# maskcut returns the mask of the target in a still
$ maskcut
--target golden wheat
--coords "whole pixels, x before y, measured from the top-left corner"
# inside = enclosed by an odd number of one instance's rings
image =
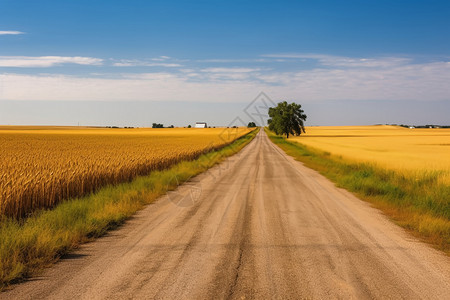
[[[30,213],[37,209],[51,207],[62,200],[88,194],[103,186],[132,180],[135,176],[146,175],[155,170],[160,170],[182,160],[194,159],[204,152],[220,148],[250,131],[246,128],[170,129],[126,129],[39,127],[5,127],[0,127],[0,215],[20,217]]]
[[[293,138],[296,142],[340,156],[348,161],[372,163],[380,167],[392,170],[410,176],[417,176],[429,172],[438,172],[441,182],[450,182],[450,129],[435,128],[431,129],[412,129],[395,126],[345,126],[327,127],[306,127],[306,134]]]

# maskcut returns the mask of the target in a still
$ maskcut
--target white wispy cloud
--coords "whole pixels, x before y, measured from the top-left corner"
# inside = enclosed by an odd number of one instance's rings
[[[63,57],[55,56],[33,57],[0,57],[0,66],[33,66],[46,67],[69,63],[91,65],[100,64],[119,67],[136,66],[152,66],[167,67],[164,72],[128,73],[119,71],[79,76],[43,74],[38,75],[5,73],[0,75],[2,86],[0,93],[0,100],[108,100],[213,101],[246,101],[253,98],[257,92],[264,91],[280,99],[284,98],[302,102],[328,100],[450,100],[450,63],[447,59],[439,61],[418,63],[407,57],[375,57],[360,58],[314,54],[269,54],[270,60],[315,60],[313,64],[308,63],[307,69],[291,64],[285,70],[281,65],[275,69],[268,68],[262,62],[259,66],[233,63],[233,67],[226,67],[212,63],[208,67],[200,66],[193,60],[183,66],[177,63],[179,60],[163,56],[156,58],[161,60],[109,60],[105,62],[100,59],[85,57]]]
[[[254,90],[248,87],[248,83],[244,82],[233,85],[221,82],[190,82],[185,78],[165,73],[155,73],[153,74],[143,74],[127,75],[122,78],[110,79],[87,77],[83,78],[63,75],[38,75],[4,74],[0,75],[0,81],[3,85],[2,93],[0,93],[0,99],[19,100],[23,99],[34,100],[70,100],[77,101],[81,99],[86,100],[125,100],[144,101],[148,100],[165,101],[227,101],[230,95],[237,93],[242,97],[254,97]]]
[[[296,53],[292,54],[267,54],[262,56],[264,57],[284,59],[296,59],[305,60],[310,59],[318,61],[319,64],[323,66],[340,67],[364,67],[369,68],[390,67],[402,65],[410,63],[412,59],[401,57],[389,57],[367,58],[353,58],[349,57],[328,55],[318,54],[313,54]]]
[[[235,81],[240,80],[251,80],[262,69],[258,68],[247,68],[229,67],[225,68],[223,67],[218,68],[203,68],[198,71],[202,73],[192,72],[186,74],[192,78],[201,79],[206,81],[210,81],[233,80]]]
[[[123,59],[113,63],[113,66],[120,67],[134,67],[138,66],[155,67],[167,67],[171,68],[176,67],[181,67],[182,65],[177,63],[161,62],[153,62],[156,61],[164,61],[170,57],[164,57],[160,59],[159,58],[153,59],[149,59],[152,61],[132,60],[127,60]]]
[[[0,35],[16,35],[25,34],[25,32],[17,31],[0,31]]]
[[[151,60],[156,61],[164,61],[169,59],[172,57],[166,56],[160,56],[156,58],[152,58]]]
[[[50,67],[65,64],[91,65],[102,65],[103,59],[88,57],[82,57],[48,56],[39,56],[35,57],[27,56],[0,56],[0,67]]]
[[[163,80],[172,79],[178,77],[176,75],[171,73],[158,72],[156,73],[133,73],[121,74],[122,78],[136,80],[150,80],[148,81]]]
[[[123,74],[113,78],[100,78],[93,76],[79,77],[63,75],[44,75],[0,74],[2,85],[1,100],[144,100],[177,101],[205,101],[209,102],[238,101],[247,101],[260,91],[265,91],[277,99],[291,99],[303,103],[312,101],[329,100],[413,100],[427,101],[450,99],[450,62],[442,61],[429,63],[400,65],[388,68],[350,68],[346,69],[336,68],[324,68],[287,72],[251,72],[255,69],[241,70],[233,73],[227,72],[182,72],[170,73],[166,72],[127,74]],[[234,73],[236,80],[229,79]],[[226,71],[221,69],[212,71]],[[191,79],[196,76],[196,80]]]
[[[248,63],[263,62],[267,62],[270,60],[263,58],[260,58],[256,59],[204,59],[196,60],[197,62],[214,63]]]
[[[205,68],[201,70],[202,72],[215,73],[247,73],[260,71],[260,68]]]
[[[179,71],[185,73],[189,73],[196,72],[196,69],[190,68],[181,68],[183,69],[179,69]]]

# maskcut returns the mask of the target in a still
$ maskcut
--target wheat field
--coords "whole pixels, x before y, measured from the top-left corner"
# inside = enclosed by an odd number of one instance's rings
[[[382,211],[397,223],[415,235],[445,251],[450,253],[450,140],[450,129],[412,129],[394,126],[348,126],[344,127],[307,127],[306,134],[296,137],[282,138],[267,130],[271,140],[308,167],[315,169],[342,188],[354,193],[360,198],[369,202]]]
[[[439,172],[440,180],[450,183],[450,129],[435,128],[425,129],[412,129],[395,126],[381,125],[377,126],[334,126],[306,127],[306,134],[290,139],[305,145],[328,152],[333,155],[340,156],[347,161],[371,163],[379,167],[411,175],[429,172]]]
[[[181,128],[171,129],[126,129],[59,127],[25,127],[1,126],[0,131],[0,216],[22,217],[40,208],[48,208],[65,199],[86,195],[105,185],[129,181],[140,175],[146,175],[155,170],[164,169],[180,161],[193,159],[208,151],[220,148],[250,131],[246,128],[218,128],[196,129]]]

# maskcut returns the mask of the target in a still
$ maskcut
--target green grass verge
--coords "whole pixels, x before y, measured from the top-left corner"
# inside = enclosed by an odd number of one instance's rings
[[[257,129],[239,138],[229,145],[219,150],[204,154],[195,160],[181,162],[166,170],[154,172],[148,176],[140,177],[131,182],[113,186],[108,186],[89,196],[73,199],[63,202],[50,210],[42,210],[23,220],[5,218],[0,221],[0,291],[10,284],[16,282],[33,274],[56,261],[60,257],[81,244],[103,235],[107,231],[118,226],[140,209],[168,191],[177,188],[176,176],[179,183],[183,182],[196,175],[201,173],[239,151],[255,137],[259,129]]]
[[[352,192],[362,199],[371,203],[381,210],[399,225],[407,229],[416,236],[450,254],[450,187],[439,180],[440,173],[431,171],[424,174],[404,174],[378,167],[374,164],[362,163],[352,163],[326,152],[308,147],[300,143],[289,141],[282,137],[278,136],[266,129],[269,138],[289,155],[302,162],[308,167],[316,170],[339,186]]]

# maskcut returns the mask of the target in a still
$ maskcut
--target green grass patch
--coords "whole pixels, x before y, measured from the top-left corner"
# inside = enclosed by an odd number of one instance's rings
[[[149,176],[139,177],[131,182],[113,186],[108,186],[89,196],[73,199],[63,202],[50,210],[39,210],[26,219],[18,220],[10,218],[4,218],[0,220],[0,290],[11,284],[29,276],[54,262],[60,257],[82,244],[101,236],[108,230],[116,228],[137,211],[168,191],[176,188],[178,183],[183,182],[222,161],[227,157],[237,153],[255,137],[259,129],[257,129],[239,138],[229,145],[219,150],[207,153],[192,161],[183,161],[166,170],[153,172]],[[173,180],[176,175],[177,181]]]
[[[380,209],[397,223],[425,241],[450,254],[450,186],[439,181],[440,173],[435,171],[411,173],[407,174],[381,168],[369,163],[352,163],[330,153],[308,147],[300,143],[289,141],[282,137],[278,136],[266,129],[269,138],[289,155],[302,162],[307,166],[318,171],[337,185],[354,193],[360,198],[373,204],[376,208]]]

